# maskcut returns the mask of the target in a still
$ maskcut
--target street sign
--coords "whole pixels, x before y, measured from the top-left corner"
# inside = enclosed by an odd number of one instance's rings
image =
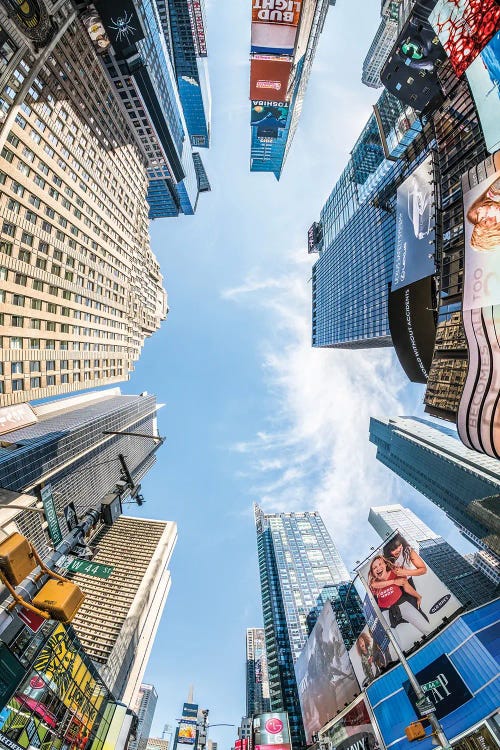
[[[32,630],[33,634],[37,632],[46,620],[46,619],[34,612],[24,607],[19,607],[16,611],[18,618]]]
[[[66,563],[65,566],[69,572],[75,572],[105,579],[109,578],[114,569],[114,566],[98,563],[78,558],[73,558],[69,564]]]
[[[68,529],[68,531],[71,531],[78,526],[78,518],[75,506],[73,502],[70,502],[64,509],[64,514]]]
[[[439,679],[435,680],[433,680],[423,684],[420,686],[423,691],[424,692],[428,692],[434,689],[442,687],[441,683]]]
[[[47,483],[40,491],[40,495],[43,505],[46,519],[48,524],[49,534],[55,547],[60,543],[63,539],[58,520],[51,485]]]
[[[424,696],[424,697],[416,701],[416,705],[417,709],[421,716],[425,716],[432,713],[436,712],[436,707],[432,701],[428,698]]]

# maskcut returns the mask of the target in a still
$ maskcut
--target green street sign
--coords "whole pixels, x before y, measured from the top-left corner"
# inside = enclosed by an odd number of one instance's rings
[[[440,680],[434,680],[426,683],[420,686],[421,688],[424,692],[428,692],[434,689],[438,689],[438,688],[442,687]]]
[[[436,708],[433,702],[425,696],[424,697],[416,701],[416,706],[420,715],[425,716],[436,711]]]
[[[61,542],[63,538],[59,524],[56,511],[55,504],[50,483],[46,484],[40,491],[40,495],[43,505],[46,520],[48,524],[49,534],[55,547]]]
[[[79,558],[75,558],[66,566],[68,571],[88,575],[105,579],[109,578],[114,569],[114,566],[101,564]]]

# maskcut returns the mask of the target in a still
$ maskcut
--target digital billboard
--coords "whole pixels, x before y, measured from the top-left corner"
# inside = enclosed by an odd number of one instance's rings
[[[392,341],[399,361],[404,371],[411,382],[426,383],[432,360],[436,334],[436,321],[434,312],[435,300],[434,288],[435,282],[433,277],[428,277],[390,292],[388,296],[388,318]]]
[[[486,143],[487,150],[492,154],[500,148],[500,32],[497,32],[467,70],[466,74],[477,109]]]
[[[255,100],[265,100],[269,102],[275,102],[286,103],[288,84],[291,70],[291,59],[286,57],[282,58],[278,56],[268,55],[260,55],[251,57],[250,72],[250,99]]]
[[[312,737],[318,730],[359,693],[359,686],[353,669],[339,628],[337,624],[332,605],[328,600],[325,605],[302,651],[295,664],[295,671],[307,744],[312,743]]]
[[[440,580],[418,554],[418,550],[410,545],[401,533],[395,531],[357,570],[361,580],[376,602],[385,620],[403,651],[407,651],[424,636],[429,636],[441,625],[445,617],[450,618],[461,606],[459,601]]]
[[[500,27],[500,7],[497,0],[439,0],[429,15],[429,21],[445,50],[458,77],[462,75],[495,33]]]
[[[462,187],[465,222],[465,249],[463,307],[463,322],[468,348],[468,368],[457,416],[457,430],[462,441],[466,446],[500,459],[500,347],[499,343],[500,317],[500,151],[464,174],[462,181]]]
[[[363,610],[367,624],[361,632],[349,652],[349,657],[359,683],[363,687],[371,683],[373,679],[379,676],[387,666],[398,659],[391,645],[388,637],[382,625],[377,616],[367,594],[363,603]]]
[[[330,747],[340,750],[378,750],[379,744],[369,713],[365,698],[360,695],[348,710],[319,733],[320,741],[327,740]]]
[[[293,53],[302,4],[302,0],[252,0],[251,53],[285,55],[292,56]]]
[[[121,53],[126,54],[128,50],[138,42],[144,38],[144,32],[142,28],[140,20],[132,0],[95,0],[94,4],[104,25],[110,41],[114,49],[117,54]]]
[[[277,104],[271,101],[252,101],[251,118],[251,126],[256,128],[258,138],[270,138],[274,139],[278,137],[280,131],[286,127],[288,117],[289,109],[288,105],[282,104]]]
[[[254,750],[291,750],[291,743],[288,716],[286,712],[270,712],[254,716],[253,721],[253,746]]]
[[[435,237],[435,216],[433,170],[432,156],[430,154],[397,189],[396,224],[396,241],[392,281],[392,291],[435,273],[434,251]]]
[[[182,719],[179,724],[177,740],[178,744],[183,744],[194,745],[196,740],[197,725],[197,721],[191,721]]]
[[[88,34],[93,43],[95,49],[98,54],[104,54],[107,50],[110,44],[110,41],[103,24],[98,14],[94,5],[90,4],[82,13],[80,17],[84,24]]]

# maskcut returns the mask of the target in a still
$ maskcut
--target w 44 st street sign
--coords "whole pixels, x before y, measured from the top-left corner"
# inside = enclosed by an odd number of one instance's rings
[[[109,578],[114,569],[114,566],[97,563],[79,558],[74,558],[70,559],[66,559],[63,563],[58,563],[61,565],[68,571],[105,579]]]

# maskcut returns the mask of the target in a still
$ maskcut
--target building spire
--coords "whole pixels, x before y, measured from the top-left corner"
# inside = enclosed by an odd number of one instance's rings
[[[194,704],[194,686],[192,685],[190,685],[187,702],[192,704],[193,702]]]

